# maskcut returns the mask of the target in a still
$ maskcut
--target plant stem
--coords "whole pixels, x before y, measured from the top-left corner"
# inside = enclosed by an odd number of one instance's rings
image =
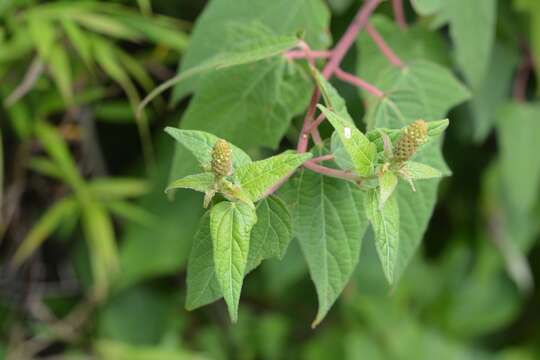
[[[314,128],[313,130],[310,130],[310,133],[313,140],[316,145],[322,145],[323,141],[318,130],[318,128]]]
[[[384,93],[380,89],[356,76],[346,72],[339,68],[337,68],[335,72],[336,77],[342,80],[367,91],[372,95],[376,97],[383,97]]]
[[[393,0],[392,2],[394,15],[396,22],[402,31],[407,29],[407,24],[404,12],[403,4],[402,0]]]
[[[358,176],[346,171],[335,169],[323,166],[313,162],[313,160],[305,162],[303,166],[317,173],[324,175],[341,179],[356,181],[361,180]]]
[[[327,79],[332,75],[339,66],[344,57],[354,42],[358,33],[363,27],[367,25],[369,18],[371,14],[381,2],[383,0],[367,0],[358,12],[353,21],[349,26],[345,33],[333,50],[328,62],[322,71],[322,75]],[[316,128],[312,129],[311,125],[320,96],[320,91],[317,87],[313,94],[305,117],[303,123],[302,131],[300,133],[297,148],[298,152],[302,153],[307,151],[309,139],[309,134],[313,132]]]
[[[300,133],[297,147],[297,151],[300,153],[306,152],[308,147],[309,137],[312,119],[316,109],[316,106],[320,97],[320,91],[317,87],[313,94],[305,117],[304,118],[303,125],[302,129]]]
[[[368,33],[375,43],[379,48],[383,55],[395,66],[399,67],[403,67],[404,65],[402,61],[393,51],[387,44],[382,37],[372,25],[370,23],[365,27]]]
[[[330,154],[326,154],[328,155],[325,155],[313,158],[308,161],[315,163],[326,161],[334,160],[334,155]]]
[[[383,0],[367,0],[358,12],[355,18],[348,28],[343,36],[333,50],[332,55],[322,72],[323,76],[328,79],[339,66],[344,57],[356,39],[358,33],[363,27],[367,25],[369,18],[371,14],[381,2]]]
[[[312,122],[309,131],[311,132],[317,129],[320,124],[326,119],[326,117],[324,113],[320,113],[318,117]]]

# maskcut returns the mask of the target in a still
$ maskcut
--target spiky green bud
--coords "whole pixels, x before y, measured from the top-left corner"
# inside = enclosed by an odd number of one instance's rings
[[[427,140],[428,130],[428,124],[423,120],[417,120],[406,127],[403,133],[399,139],[395,147],[394,152],[394,161],[399,163],[404,162],[410,159],[416,152],[419,146],[423,144]]]
[[[221,177],[228,176],[232,174],[232,150],[230,144],[226,141],[220,138],[215,144],[213,148],[212,153],[211,167],[212,171],[217,177]]]

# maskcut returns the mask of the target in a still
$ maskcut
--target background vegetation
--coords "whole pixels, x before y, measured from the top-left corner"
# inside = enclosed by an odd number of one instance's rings
[[[388,288],[372,241],[365,241],[355,274],[323,322],[313,331],[310,326],[317,308],[317,298],[298,242],[293,239],[283,260],[269,259],[246,278],[237,325],[230,323],[223,300],[193,311],[185,311],[187,259],[202,210],[202,196],[182,190],[169,202],[163,192],[170,178],[193,168],[194,160],[187,155],[173,157],[174,143],[162,130],[168,125],[205,130],[230,139],[257,160],[280,149],[295,148],[305,106],[286,114],[292,121],[289,129],[262,134],[244,126],[260,108],[256,102],[236,116],[203,102],[199,93],[190,101],[181,97],[199,88],[196,77],[153,99],[140,118],[134,115],[142,99],[159,84],[174,76],[180,60],[184,69],[197,65],[220,46],[227,46],[226,30],[236,34],[233,22],[248,22],[266,17],[264,1],[216,0],[206,1],[60,1],[0,0],[1,177],[0,268],[0,358],[16,359],[39,358],[98,359],[532,359],[540,358],[540,293],[537,286],[540,275],[539,219],[540,135],[540,109],[535,68],[540,61],[540,4],[535,0],[404,0],[406,26],[388,0],[379,7],[370,22],[403,61],[429,60],[452,69],[471,95],[450,111],[443,152],[453,174],[441,182],[437,205],[420,249],[396,287]],[[286,14],[305,26],[306,40],[314,50],[323,50],[339,39],[363,2],[354,0],[302,1],[275,1],[276,16],[264,19],[274,31],[292,32],[280,27]],[[376,84],[378,67],[385,60],[364,31],[341,67]],[[360,127],[365,108],[356,88],[338,80],[334,83]],[[231,106],[238,90],[218,78],[203,94]],[[290,96],[304,105],[302,78]],[[446,100],[456,96],[451,88],[438,88]],[[332,127],[325,123],[320,132],[330,136]]]

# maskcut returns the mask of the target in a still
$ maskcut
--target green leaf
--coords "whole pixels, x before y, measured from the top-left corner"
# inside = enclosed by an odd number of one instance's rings
[[[219,140],[218,136],[202,131],[177,129],[172,127],[166,127],[164,132],[166,132],[193,154],[201,166],[209,165],[211,162],[213,145]],[[232,150],[233,164],[233,168],[237,168],[252,163],[251,158],[244,151],[230,143]]]
[[[437,12],[441,9],[444,4],[444,0],[412,0],[412,4],[414,8],[419,14],[424,15],[431,15]]]
[[[236,203],[225,201],[216,205],[211,209],[210,216],[210,229],[213,245],[213,254],[217,280],[224,295],[224,298],[228,306],[229,314],[232,322],[236,322],[238,317],[238,308],[240,296],[248,255],[250,236],[251,231],[257,220],[256,212],[246,204],[240,202]]]
[[[338,131],[333,131],[331,138],[331,151],[334,157],[336,164],[342,169],[348,171],[353,171],[355,167],[351,158],[339,136]]]
[[[92,48],[91,42],[86,35],[76,23],[70,19],[66,18],[61,19],[61,24],[65,31],[65,32],[69,39],[71,44],[75,49],[81,58],[88,67],[91,68],[93,63]]]
[[[253,202],[262,199],[269,190],[295,171],[299,166],[312,157],[311,153],[300,154],[293,151],[287,151],[283,153],[266,159],[254,162],[238,168],[235,174],[240,186]]]
[[[276,148],[289,127],[291,119],[304,111],[310,97],[312,86],[308,75],[300,65],[289,61],[282,56],[269,59],[250,64],[234,67],[211,73],[202,80],[181,122],[183,128],[203,130],[224,138],[243,148],[262,146]]]
[[[497,0],[477,0],[473,1],[465,0],[455,0],[453,1],[446,1],[441,9],[439,16],[447,20],[450,27],[450,35],[455,45],[455,52],[457,61],[465,75],[472,88],[477,88],[482,84],[488,69],[494,43],[497,8]]]
[[[213,302],[222,297],[222,292],[216,276],[214,263],[212,239],[210,231],[210,212],[208,211],[203,216],[200,221],[198,230],[194,238],[192,248],[189,257],[187,268],[187,286],[186,309],[193,310],[197,308]]]
[[[51,51],[54,46],[56,37],[56,33],[53,24],[45,19],[38,17],[29,17],[28,20],[29,30],[30,36],[36,47],[40,56],[44,61],[48,61],[51,55]]]
[[[51,158],[56,164],[58,169],[61,173],[63,178],[77,193],[79,197],[86,196],[86,187],[82,178],[67,146],[63,139],[55,128],[43,121],[39,121],[35,128],[36,134],[47,152]]]
[[[50,50],[50,55],[48,61],[48,65],[52,76],[64,100],[68,104],[73,103],[73,99],[72,78],[70,62],[67,54],[62,46],[55,44]]]
[[[426,179],[439,178],[443,176],[441,171],[430,166],[420,163],[412,161],[408,161],[404,164],[403,169],[409,179],[414,180],[419,180]]]
[[[100,198],[104,200],[109,200],[122,199],[141,196],[149,191],[149,185],[146,181],[134,178],[127,178],[115,177],[113,178],[96,178],[88,183],[88,189],[96,198]]]
[[[107,39],[94,35],[92,38],[92,47],[95,58],[96,61],[107,75],[120,85],[120,86],[126,94],[133,109],[135,109],[139,104],[140,100],[138,92],[134,84],[131,80],[128,74],[120,62],[117,56],[117,52],[114,44]]]
[[[61,224],[65,217],[76,210],[78,204],[76,200],[73,196],[68,196],[68,197],[61,199],[48,209],[44,213],[36,224],[32,227],[30,231],[26,236],[14,255],[12,260],[14,265],[18,266],[28,258]]]
[[[123,200],[114,200],[110,201],[106,201],[104,205],[108,211],[112,214],[124,219],[133,223],[137,223],[143,226],[150,227],[155,226],[158,222],[156,217],[152,213],[148,211],[144,208],[131,202]]]
[[[508,95],[508,90],[511,86],[514,72],[518,62],[518,57],[516,53],[507,47],[500,45],[494,47],[493,54],[486,78],[478,88],[473,91],[473,96],[470,102],[470,107],[474,120],[473,138],[478,142],[484,141],[492,129],[496,122],[497,113],[497,107],[493,104],[499,104],[504,102]]]
[[[273,195],[264,199],[257,204],[257,222],[253,228],[251,235],[250,245],[247,264],[247,269],[246,273],[257,267],[263,260],[274,257],[282,259],[292,238],[292,220],[291,215],[285,203],[278,197]]]
[[[183,178],[175,180],[168,185],[165,192],[168,193],[173,190],[182,188],[186,189],[190,189],[201,192],[206,192],[214,187],[215,179],[214,173],[209,172],[204,173],[189,175]]]
[[[129,27],[137,30],[147,38],[157,44],[167,46],[180,52],[184,51],[188,43],[188,36],[185,31],[177,27],[170,26],[168,23],[159,21],[158,17],[151,18],[133,14],[125,11],[118,14],[115,18]]]
[[[384,151],[384,142],[382,138],[381,132],[385,133],[390,139],[393,145],[395,144],[403,133],[403,129],[376,128],[376,129],[367,132],[366,134],[367,138],[377,146],[377,152],[381,152]],[[428,137],[422,146],[428,145],[439,138],[445,131],[449,124],[449,119],[445,119],[441,120],[432,121],[428,122]]]
[[[445,66],[451,65],[447,42],[440,33],[432,31],[419,23],[413,25],[406,31],[402,31],[393,19],[376,14],[370,18],[370,24],[376,28],[388,45],[401,60],[407,64],[422,60]],[[359,56],[357,58],[357,74],[363,79],[379,87],[378,80],[383,73],[387,72],[391,65],[367,32],[363,31],[359,35],[356,43]],[[365,92],[361,92],[362,96],[366,98],[370,97]]]
[[[108,37],[117,38],[134,41],[141,37],[141,33],[137,30],[126,25],[113,17],[103,14],[88,12],[75,12],[71,17],[82,26],[93,31],[107,36]]]
[[[311,70],[314,75],[315,79],[323,97],[327,108],[332,111],[342,119],[346,122],[350,124],[355,124],[347,109],[345,101],[328,80],[324,78],[320,72],[317,69],[313,68]]]
[[[282,258],[292,238],[292,219],[287,207],[277,196],[271,196],[259,202],[257,208],[257,222],[252,229],[247,262],[245,273],[249,273],[258,266],[262,261],[273,257]],[[224,296],[216,277],[215,272],[212,243],[210,232],[210,215],[208,211],[200,221],[199,229],[194,239],[188,262],[187,275],[187,287],[186,310],[192,310],[215,301]]]
[[[113,225],[110,216],[100,204],[93,202],[86,202],[82,208],[82,218],[83,230],[89,247],[92,270],[94,278],[94,286],[98,297],[104,296],[111,281],[118,269],[118,255],[116,245]]]
[[[450,71],[438,65],[424,61],[416,61],[401,69],[391,68],[382,74],[377,83],[378,87],[388,95],[381,99],[375,98],[369,99],[368,110],[365,120],[370,128],[379,127],[400,128],[417,119],[433,120],[443,118],[451,108],[461,103],[469,98],[469,92],[456,79]]]
[[[239,42],[235,41],[233,49],[229,49],[216,55],[185,71],[181,71],[175,76],[159,86],[146,97],[141,105],[140,109],[144,108],[146,104],[159,94],[173,86],[181,86],[185,83],[197,83],[197,78],[192,78],[214,70],[220,70],[241,65],[253,63],[266,59],[274,57],[297,45],[299,41],[297,37],[288,35],[281,36],[277,36],[270,31],[259,24],[255,24],[258,31],[252,32]],[[190,78],[191,82],[185,82]]]
[[[466,100],[469,96],[469,92],[456,79],[450,71],[443,67],[424,60],[407,62],[407,66],[401,69],[389,67],[383,72],[377,72],[379,79],[376,84],[387,96],[382,99],[368,99],[368,110],[365,119],[370,129],[381,128],[402,128],[417,119],[423,119],[430,120],[444,117],[451,108]],[[412,191],[406,183],[399,182],[395,193],[399,209],[400,218],[399,227],[399,248],[393,271],[393,283],[397,282],[413,256],[421,241],[431,217],[435,204],[439,179],[429,179],[416,184],[416,192]],[[449,172],[440,152],[441,141],[433,141],[422,146],[414,157],[414,161],[427,164],[439,170],[445,174]],[[365,61],[372,65],[375,72],[378,57],[374,57],[369,53],[362,53],[363,45],[358,42],[361,51],[360,62]],[[447,122],[440,122],[437,127],[442,131],[447,126]],[[360,76],[365,77],[370,75],[360,68]],[[408,45],[412,48],[414,42]]]
[[[375,190],[371,190],[365,198],[364,203],[366,214],[373,228],[375,236],[375,244],[383,269],[386,278],[390,285],[393,285],[397,279],[396,272],[397,260],[400,255],[399,251],[400,241],[400,214],[396,196],[390,196],[382,209],[380,206],[380,194]]]
[[[432,215],[437,199],[437,190],[440,182],[440,178],[421,180],[415,183],[416,191],[413,192],[409,185],[404,182],[399,182],[395,194],[399,207],[400,224],[399,234],[400,238],[399,243],[399,253],[395,270],[395,282],[397,282],[415,253],[424,235]],[[413,157],[414,161],[431,166],[439,170],[444,174],[448,174],[448,170],[441,153],[441,142],[439,141],[427,145],[420,149],[418,153]]]
[[[334,128],[339,136],[339,137],[351,159],[357,173],[361,176],[370,176],[373,172],[375,157],[377,153],[375,145],[369,141],[365,135],[352,124],[335,113],[321,105],[318,105],[319,109],[323,112]]]
[[[540,157],[535,155],[538,151],[540,144],[538,140],[540,132],[540,104],[536,103],[527,104],[509,103],[501,107],[498,113],[497,126],[497,132],[500,151],[501,172],[504,189],[508,192],[508,198],[516,208],[528,210],[532,208],[538,199],[540,179]]]
[[[293,216],[295,233],[299,241],[317,292],[319,304],[317,315],[312,325],[315,326],[321,322],[349,280],[357,264],[361,246],[361,241],[367,227],[367,222],[363,213],[362,200],[363,193],[354,185],[344,181],[328,177],[303,169],[296,176],[286,183],[282,192],[286,199]]]
[[[378,176],[379,182],[379,209],[383,209],[384,206],[387,201],[393,194],[398,182],[397,176],[391,171],[387,170]]]
[[[227,0],[213,0],[198,18],[191,36],[189,45],[182,59],[182,63],[179,72],[180,74],[199,65],[216,55],[235,47],[238,41],[237,36],[225,36],[229,33],[233,33],[237,28],[230,29],[232,24],[244,24],[257,23],[267,28],[278,36],[295,34],[299,31],[304,31],[305,39],[313,49],[322,49],[329,45],[330,39],[327,30],[329,24],[330,14],[322,0],[278,0],[269,2],[265,0],[238,0],[233,3]],[[198,88],[198,82],[189,82],[175,89],[173,98],[177,100],[189,92]]]

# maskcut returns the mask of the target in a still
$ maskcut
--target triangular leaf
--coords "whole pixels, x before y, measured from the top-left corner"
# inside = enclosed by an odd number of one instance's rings
[[[199,163],[204,166],[210,164],[212,156],[212,150],[215,143],[219,140],[218,136],[202,131],[177,129],[172,127],[166,127],[165,131],[193,154]],[[232,149],[233,167],[236,168],[251,163],[251,158],[242,150],[234,145],[230,144]]]
[[[183,178],[175,180],[168,185],[165,191],[167,194],[173,190],[182,188],[185,189],[190,189],[201,192],[206,192],[214,188],[215,177],[213,173],[209,172],[204,173],[189,175]]]
[[[245,271],[247,263],[250,237],[251,230],[257,221],[256,211],[244,203],[236,202],[223,201],[212,208],[210,212],[210,230],[213,246],[213,254],[216,276],[228,308],[230,317],[232,322],[236,322],[238,317],[238,309],[241,290]]]
[[[403,167],[403,171],[407,178],[413,180],[417,180],[439,178],[443,176],[441,171],[432,167],[428,165],[412,161],[407,161]]]
[[[323,112],[335,129],[338,135],[351,159],[357,173],[361,176],[370,176],[373,172],[374,162],[376,154],[376,146],[368,140],[366,136],[352,124],[335,113],[321,105],[319,105],[319,109]]]
[[[238,168],[235,175],[242,189],[246,192],[253,202],[257,201],[264,197],[266,192],[296,170],[299,166],[312,157],[312,153],[299,154],[293,151],[287,151],[283,153],[263,160],[254,162]]]
[[[274,257],[282,258],[292,238],[292,219],[288,209],[281,199],[276,196],[271,196],[260,201],[257,207],[257,222],[252,229],[245,275],[260,265],[262,260]],[[186,309],[192,310],[215,301],[224,296],[216,277],[210,231],[210,215],[208,211],[203,217],[193,243],[188,262],[187,277],[187,290]]]
[[[367,226],[367,222],[363,213],[362,202],[362,192],[354,185],[344,181],[314,173],[303,168],[297,175],[286,184],[283,193],[291,209],[295,225],[295,232],[299,241],[317,292],[319,304],[317,314],[312,326],[319,324],[328,312],[349,280],[356,266],[360,252],[361,242]]]

